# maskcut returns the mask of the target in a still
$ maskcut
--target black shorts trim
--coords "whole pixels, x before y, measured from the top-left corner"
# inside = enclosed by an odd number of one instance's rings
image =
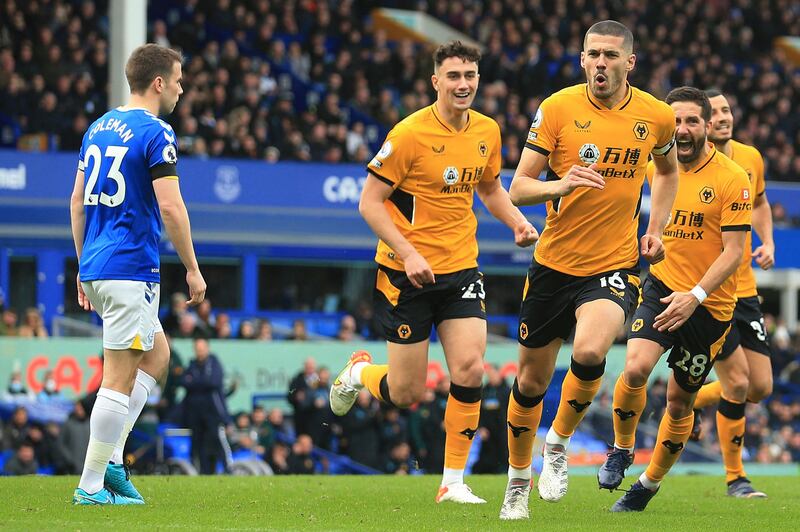
[[[741,347],[768,357],[772,356],[769,339],[759,301],[758,296],[738,299],[735,309],[731,331],[728,336],[717,360],[725,360],[730,357],[737,347]]]
[[[639,278],[637,269],[619,269],[584,277],[567,274],[540,264],[534,258],[529,269],[519,315],[518,342],[525,347],[534,348],[545,346],[557,338],[568,339],[576,323],[575,311],[582,304],[601,299],[607,299],[615,302],[621,307],[627,318],[634,309],[639,297]]]
[[[429,339],[433,327],[448,319],[470,318],[475,317],[486,320],[485,301],[486,294],[483,275],[476,267],[447,274],[436,274],[436,283],[425,285],[421,288],[415,288],[408,279],[405,272],[379,265],[378,278],[374,292],[374,313],[387,341],[400,344],[414,344]]]
[[[629,332],[629,339],[639,338],[650,340],[662,346],[665,351],[669,351],[668,364],[681,388],[690,393],[694,393],[699,390],[712,368],[716,358],[722,350],[723,344],[730,330],[730,322],[717,321],[704,306],[699,306],[684,324],[674,332],[662,332],[654,328],[655,318],[668,307],[659,300],[673,292],[670,288],[651,274],[646,280],[642,290],[642,300],[634,315]]]

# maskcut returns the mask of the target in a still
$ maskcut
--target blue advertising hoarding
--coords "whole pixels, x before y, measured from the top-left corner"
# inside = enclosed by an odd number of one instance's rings
[[[234,256],[245,252],[256,253],[261,256],[329,260],[371,260],[376,239],[358,213],[357,204],[366,173],[363,166],[350,164],[338,165],[284,162],[274,164],[258,161],[182,157],[179,164],[183,195],[189,207],[195,238],[200,254]],[[0,245],[7,247],[51,247],[69,250],[72,246],[69,225],[69,199],[77,166],[77,153],[29,153],[12,150],[0,150]],[[476,197],[475,215],[479,218],[478,232],[483,266],[514,266],[528,264],[531,251],[515,248],[511,231],[486,212]],[[800,268],[800,254],[792,251],[800,248],[800,230],[780,229],[776,230],[779,266]],[[768,193],[772,201],[780,200],[791,216],[800,217],[800,187],[769,183]],[[523,209],[537,228],[542,228],[545,211],[542,205]],[[503,174],[503,184],[508,188],[511,174]],[[164,252],[170,251],[165,242]]]

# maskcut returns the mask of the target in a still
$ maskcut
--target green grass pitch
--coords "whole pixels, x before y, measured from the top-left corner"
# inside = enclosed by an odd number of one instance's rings
[[[498,517],[506,480],[504,476],[474,476],[467,479],[475,493],[488,500],[487,505],[434,504],[439,478],[434,476],[292,476],[268,477],[136,477],[136,483],[148,505],[132,507],[74,507],[70,502],[77,477],[0,477],[0,530],[158,530],[187,529],[256,530],[378,530],[382,531],[467,530],[621,530],[677,531],[716,530],[720,532],[797,530],[800,522],[800,481],[795,477],[753,477],[754,485],[769,494],[768,500],[739,500],[726,497],[723,477],[669,476],[645,513],[614,515],[607,511],[619,495],[598,490],[592,477],[571,477],[569,494],[558,504],[545,503],[532,492],[530,522],[501,522]]]

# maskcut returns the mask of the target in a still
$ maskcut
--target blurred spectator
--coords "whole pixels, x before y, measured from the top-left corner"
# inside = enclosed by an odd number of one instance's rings
[[[271,428],[277,439],[283,439],[285,440],[290,439],[294,436],[284,417],[283,411],[279,408],[273,408],[268,415],[267,420]]]
[[[6,400],[33,399],[34,396],[25,386],[21,370],[19,369],[14,369],[11,376],[4,399]]]
[[[9,450],[17,449],[20,445],[28,439],[30,427],[27,410],[23,406],[18,406],[13,412],[10,419],[5,426],[3,430],[2,449]]]
[[[784,381],[791,384],[800,386],[800,356],[799,356],[785,366],[780,373],[780,380]]]
[[[275,474],[290,474],[289,461],[290,450],[288,446],[281,442],[276,442],[274,446],[271,449],[266,460]]]
[[[27,440],[31,442],[36,460],[40,467],[51,467],[55,470],[60,463],[57,442],[60,430],[60,426],[55,423],[49,423],[45,426],[35,423],[30,426]]]
[[[773,225],[777,228],[784,228],[791,227],[792,224],[782,203],[778,202],[772,202],[771,205],[773,221]]]
[[[297,434],[308,434],[310,426],[311,418],[310,398],[312,391],[316,388],[319,378],[316,367],[316,362],[314,358],[309,357],[304,361],[303,370],[299,373],[290,381],[287,399],[294,411],[294,423]]]
[[[355,319],[351,314],[347,314],[342,317],[337,335],[337,339],[341,341],[347,341],[362,340],[363,338],[356,332],[357,328],[357,324]]]
[[[241,320],[239,328],[237,338],[245,340],[250,340],[255,339],[255,330],[252,321],[248,320]]]
[[[162,322],[162,326],[165,332],[171,336],[175,336],[180,334],[181,322],[183,316],[188,313],[187,297],[184,293],[176,292],[170,297],[170,309],[168,314]],[[190,335],[185,337],[190,337]]]
[[[305,320],[297,318],[293,322],[292,327],[292,331],[286,339],[291,340],[303,341],[308,340],[308,335]]]
[[[50,369],[45,373],[43,389],[37,395],[37,401],[42,403],[49,402],[61,402],[65,401],[65,398],[58,388],[57,384],[52,371]]]
[[[40,467],[35,457],[33,444],[28,440],[22,442],[17,446],[14,454],[5,465],[4,469],[4,473],[11,476],[30,475],[35,475]]]
[[[234,418],[234,425],[229,431],[228,437],[232,451],[251,450],[255,451],[258,443],[258,434],[252,425],[250,417],[247,412],[239,412]]]
[[[232,328],[229,315],[223,312],[219,312],[216,316],[214,324],[214,337],[218,339],[228,339],[232,338]]]
[[[314,463],[311,457],[311,453],[313,449],[313,443],[311,437],[306,434],[299,434],[292,447],[292,451],[287,461],[288,469],[288,473],[293,474],[315,474],[315,469]]]
[[[642,416],[642,420],[657,420],[661,418],[666,407],[666,397],[667,385],[663,378],[658,377],[648,386],[647,395],[647,403]]]
[[[17,325],[18,321],[17,312],[13,309],[9,308],[2,311],[2,320],[0,323],[0,336],[16,336],[19,334]]]
[[[373,314],[373,307],[371,303],[364,300],[358,302],[355,316],[358,332],[364,339],[373,340],[383,340],[383,332]]]
[[[445,439],[444,420],[444,413],[449,393],[450,379],[444,376],[439,382],[434,390],[426,390],[425,397],[411,413],[409,420],[409,434],[414,453],[418,457],[422,468],[427,473],[432,474],[441,473],[443,469]]]
[[[256,339],[263,341],[269,341],[273,340],[273,332],[272,325],[269,319],[264,318],[259,320],[257,330]]]
[[[197,319],[195,323],[195,334],[199,334],[206,338],[212,338],[216,337],[215,322],[212,312],[212,308],[211,301],[206,297],[196,308]]]
[[[18,331],[18,335],[21,337],[33,337],[46,338],[48,337],[48,333],[45,327],[40,313],[38,309],[32,307],[27,309],[26,310],[24,320]]]
[[[380,405],[365,388],[359,392],[355,404],[341,420],[342,432],[340,440],[340,447],[352,460],[376,469],[381,469],[380,453]]]
[[[162,386],[160,397],[156,406],[156,410],[159,420],[163,422],[168,421],[176,421],[178,417],[176,397],[180,386],[184,369],[182,359],[178,351],[175,350],[170,334],[164,334],[169,345],[170,355],[169,363],[166,376],[158,385]]]
[[[147,42],[153,42],[162,46],[166,47],[170,47],[170,43],[169,39],[167,35],[167,26],[163,20],[155,20],[152,24],[152,33],[151,37]]]
[[[329,396],[331,383],[330,380],[330,370],[325,367],[320,367],[318,371],[318,380],[307,390],[308,414],[308,419],[307,432],[316,446],[326,449],[330,449],[331,437],[331,426],[333,415],[330,406]]]
[[[414,465],[409,444],[404,441],[396,444],[390,449],[383,469],[386,473],[398,475],[408,475],[414,469]]]
[[[483,389],[479,427],[479,436],[482,441],[481,451],[478,460],[473,467],[473,472],[494,474],[503,472],[508,462],[507,432],[506,417],[510,389],[498,370],[497,365],[489,364],[486,368],[486,377],[487,381]]]
[[[388,458],[393,448],[400,443],[408,441],[409,435],[407,419],[400,415],[399,408],[382,405],[382,419],[380,425],[380,444],[381,452],[384,457]]]
[[[177,338],[194,338],[196,335],[196,317],[192,314],[188,312],[180,316],[178,329],[173,336]]]
[[[187,392],[182,404],[184,417],[184,425],[192,430],[192,456],[201,474],[214,474],[218,460],[225,460],[227,465],[229,451],[224,428],[229,421],[223,390],[224,371],[218,358],[210,352],[209,341],[204,338],[195,338],[194,343],[195,356],[181,376],[181,382]]]
[[[69,126],[61,130],[59,148],[64,151],[78,152],[80,150],[83,136],[88,128],[89,124],[86,114],[82,113],[78,113],[71,119]]]
[[[66,474],[80,474],[83,467],[90,434],[89,420],[86,399],[75,401],[73,409],[65,423],[61,428],[57,443],[63,462],[63,469]]]
[[[275,433],[271,424],[267,419],[267,414],[264,408],[260,406],[253,407],[251,418],[251,425],[256,435],[256,442],[255,451],[261,456],[267,456],[275,442]]]

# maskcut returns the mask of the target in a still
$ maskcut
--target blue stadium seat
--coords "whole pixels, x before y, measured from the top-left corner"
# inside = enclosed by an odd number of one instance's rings
[[[8,461],[14,454],[13,450],[6,450],[1,452],[0,453],[0,477],[5,475],[4,469],[5,471],[5,466]]]
[[[37,471],[37,475],[50,476],[55,474],[55,469],[53,465],[49,466],[39,467]]]
[[[164,458],[177,458],[191,461],[191,436],[184,433],[175,434],[180,427],[173,424],[167,424],[166,423],[158,425],[158,435],[162,438],[164,447]]]

